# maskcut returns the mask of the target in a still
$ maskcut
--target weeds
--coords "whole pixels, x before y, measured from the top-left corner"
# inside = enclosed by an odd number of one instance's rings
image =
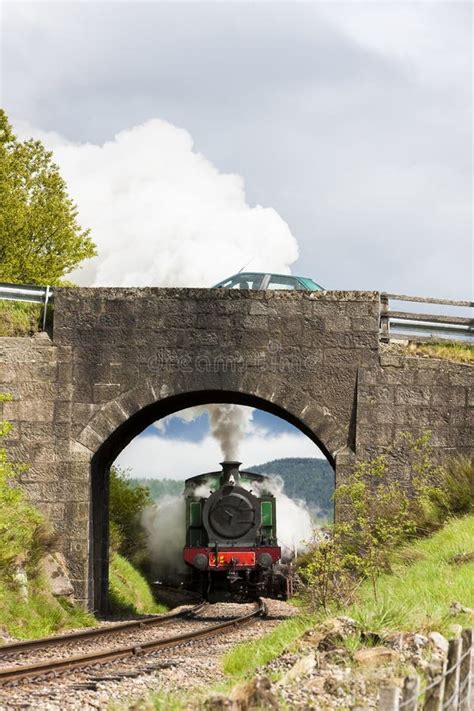
[[[474,362],[474,347],[469,345],[451,343],[441,344],[432,344],[410,343],[407,347],[408,352],[413,355],[417,355],[445,359],[466,363],[470,363]]]

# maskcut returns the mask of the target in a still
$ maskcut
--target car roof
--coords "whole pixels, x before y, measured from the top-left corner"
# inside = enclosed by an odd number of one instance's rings
[[[234,277],[238,276],[242,277],[254,275],[259,275],[263,276],[267,275],[285,278],[296,279],[309,279],[315,283],[311,277],[305,277],[301,275],[286,274],[270,272],[271,271],[261,272],[254,271],[252,272],[239,272],[221,280],[222,281],[226,281]]]

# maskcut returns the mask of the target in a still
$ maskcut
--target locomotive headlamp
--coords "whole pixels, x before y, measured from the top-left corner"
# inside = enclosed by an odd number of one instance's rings
[[[205,570],[208,566],[208,556],[202,553],[199,553],[193,557],[193,565],[200,570]]]
[[[268,553],[264,552],[259,554],[258,558],[258,562],[261,567],[267,568],[271,567],[273,562],[272,556]]]

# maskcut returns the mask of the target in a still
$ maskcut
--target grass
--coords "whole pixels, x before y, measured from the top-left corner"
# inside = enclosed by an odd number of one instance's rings
[[[152,592],[148,583],[138,570],[134,568],[130,562],[115,552],[112,557],[109,569],[109,602],[112,613],[125,612],[132,614],[155,614],[168,611],[166,607],[155,602]]]
[[[466,607],[474,607],[474,562],[469,555],[474,549],[474,514],[449,521],[443,528],[429,538],[417,540],[402,548],[393,564],[393,572],[381,577],[378,582],[378,601],[374,601],[371,585],[361,586],[357,603],[347,609],[333,613],[347,615],[356,619],[362,624],[363,630],[380,634],[401,631],[427,632],[433,629],[451,637],[450,625],[454,623],[472,627],[472,617],[466,613],[452,614],[449,606],[455,601]],[[300,638],[307,630],[324,621],[325,615],[299,615],[283,622],[262,638],[237,645],[224,656],[223,664],[226,680],[212,688],[170,694],[163,692],[149,696],[143,708],[153,708],[157,711],[179,711],[186,708],[190,702],[203,705],[211,692],[227,693],[239,682],[253,676],[258,669],[288,650],[296,649]],[[351,653],[371,643],[362,641],[359,635],[352,635],[344,642]],[[466,562],[456,562],[453,557],[463,555]]]
[[[59,631],[89,626],[95,626],[96,622],[94,617],[79,606],[75,606],[66,600],[53,597],[49,590],[46,582],[41,576],[30,582],[28,600],[24,601],[18,596],[18,590],[10,587],[0,581],[0,627],[4,627],[11,636],[20,639],[31,639],[50,635]]]
[[[297,639],[315,624],[315,618],[311,616],[298,616],[285,621],[276,627],[267,635],[259,639],[237,645],[225,655],[223,663],[224,672],[233,677],[240,677],[252,672],[282,654]]]
[[[437,344],[410,343],[407,347],[410,354],[450,360],[465,363],[474,363],[474,347],[469,345],[453,343]]]
[[[0,337],[4,336],[19,337],[32,335],[40,330],[41,321],[43,308],[41,304],[28,303],[9,301],[0,301]]]
[[[430,538],[414,541],[401,551],[390,575],[384,575],[377,581],[377,601],[373,598],[369,584],[360,589],[357,603],[346,613],[360,621],[364,628],[376,632],[386,632],[398,630],[425,632],[435,630],[449,635],[449,626],[455,622],[465,626],[472,625],[472,618],[467,613],[452,615],[449,609],[452,602],[460,602],[464,607],[474,608],[474,562],[456,563],[452,560],[455,555],[472,553],[474,547],[474,514],[450,522]]]

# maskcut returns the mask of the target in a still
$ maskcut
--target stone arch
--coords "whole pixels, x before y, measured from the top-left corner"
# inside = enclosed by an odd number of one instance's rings
[[[288,399],[260,383],[257,393],[240,390],[210,389],[205,388],[173,391],[166,385],[157,390],[150,382],[127,392],[102,407],[77,437],[77,443],[91,451],[91,502],[90,543],[91,547],[89,580],[90,584],[89,596],[95,610],[105,611],[108,582],[108,471],[112,463],[128,443],[154,421],[175,413],[188,407],[219,402],[247,405],[269,412],[288,421],[309,437],[323,452],[334,469],[338,444],[341,449],[338,429],[334,419],[325,409],[315,403],[295,397]]]

